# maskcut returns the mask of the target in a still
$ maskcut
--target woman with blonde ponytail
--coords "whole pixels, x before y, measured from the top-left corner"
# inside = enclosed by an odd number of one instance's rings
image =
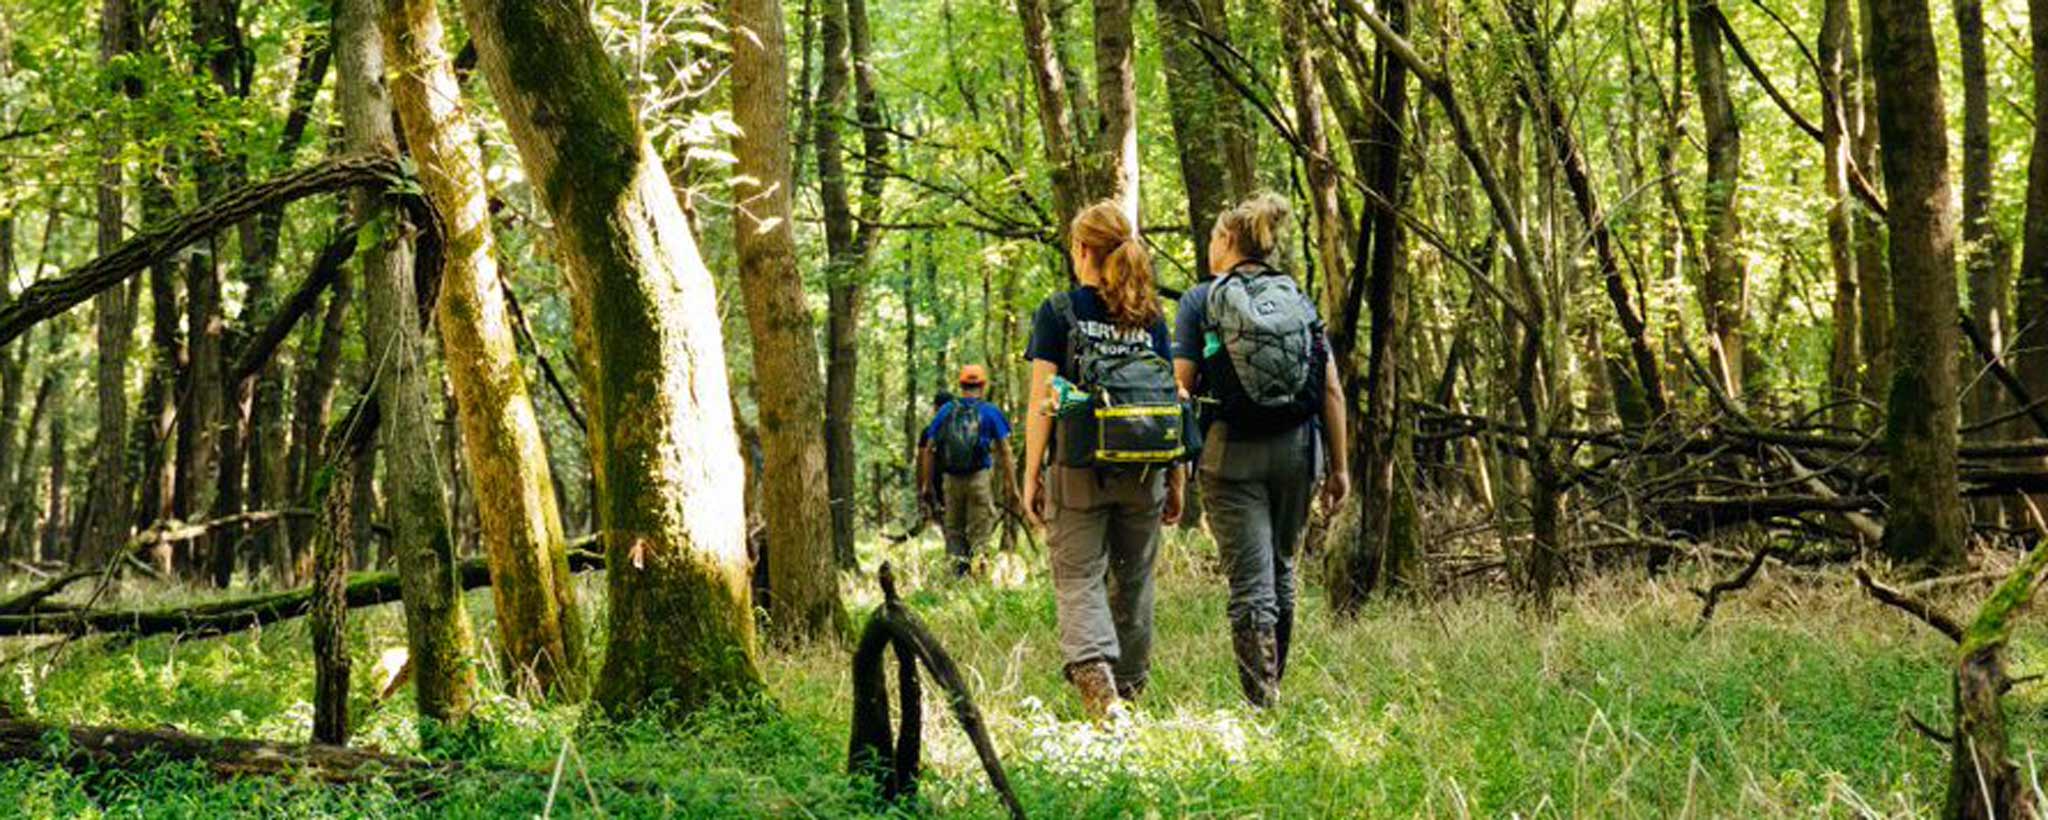
[[[1112,366],[1124,384],[1157,368],[1167,404],[1176,407],[1168,331],[1155,291],[1150,260],[1133,227],[1114,202],[1102,202],[1080,211],[1071,225],[1070,253],[1080,287],[1050,297],[1037,311],[1026,357],[1032,361],[1022,497],[1026,517],[1046,532],[1052,566],[1064,667],[1091,719],[1104,720],[1120,701],[1136,698],[1148,679],[1154,595],[1153,570],[1162,525],[1179,521],[1183,475],[1171,458],[1179,452],[1179,418],[1173,417],[1172,453],[1136,449],[1104,451],[1099,431],[1079,424],[1099,424],[1103,404],[1119,402],[1094,377]]]
[[[1175,371],[1182,388],[1199,397],[1207,430],[1199,469],[1206,524],[1223,557],[1230,584],[1228,611],[1241,685],[1248,702],[1261,708],[1275,703],[1291,640],[1295,596],[1294,559],[1316,489],[1317,470],[1327,467],[1322,488],[1325,503],[1332,510],[1349,492],[1344,403],[1335,367],[1314,302],[1280,266],[1291,218],[1286,201],[1265,193],[1222,212],[1212,230],[1208,261],[1216,278],[1190,289],[1180,300],[1176,323]]]

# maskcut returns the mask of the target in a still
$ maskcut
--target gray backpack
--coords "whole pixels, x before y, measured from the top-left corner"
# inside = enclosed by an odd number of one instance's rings
[[[1292,277],[1257,262],[1247,262],[1214,281],[1207,294],[1204,354],[1201,363],[1205,392],[1217,415],[1235,436],[1257,436],[1289,431],[1317,415],[1324,399],[1326,355],[1323,328],[1314,304]]]

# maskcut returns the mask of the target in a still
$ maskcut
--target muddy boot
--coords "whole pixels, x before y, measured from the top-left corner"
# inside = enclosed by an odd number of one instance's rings
[[[1107,720],[1111,710],[1120,700],[1109,662],[1098,660],[1070,666],[1067,671],[1067,675],[1079,694],[1085,713],[1092,722],[1101,723]]]
[[[1247,700],[1252,706],[1264,708],[1272,705],[1277,694],[1274,686],[1275,640],[1272,628],[1239,627],[1233,629],[1233,645],[1241,687]]]
[[[1116,687],[1117,693],[1120,699],[1128,703],[1135,703],[1143,693],[1147,684],[1147,678],[1140,678],[1130,681],[1117,680]]]
[[[1291,641],[1291,635],[1294,623],[1294,613],[1292,609],[1281,609],[1278,615],[1278,620],[1274,629],[1275,647],[1275,659],[1273,679],[1276,683],[1283,678],[1287,668]]]

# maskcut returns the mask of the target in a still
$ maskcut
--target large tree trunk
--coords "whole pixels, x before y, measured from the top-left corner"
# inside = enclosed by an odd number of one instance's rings
[[[175,508],[180,518],[214,511],[222,466],[222,439],[228,416],[225,378],[227,325],[217,256],[223,240],[217,236],[199,244],[187,262],[187,325],[189,337],[187,378],[181,388],[187,400],[180,414],[181,442]],[[226,96],[239,96],[242,47],[237,18],[237,0],[189,0],[195,71]],[[236,174],[232,160],[214,150],[203,151],[195,166],[200,199],[208,202],[228,190]],[[212,538],[191,544],[184,564],[188,572],[199,575],[216,541],[226,550],[230,541]]]
[[[1223,82],[1203,56],[1211,41],[1228,42],[1228,31],[1221,2],[1193,0],[1156,0],[1167,80],[1169,111],[1187,202],[1188,227],[1197,278],[1209,275],[1208,238],[1217,214],[1233,202],[1249,195],[1255,183],[1247,169],[1251,164],[1248,136],[1250,129],[1237,93]],[[1311,59],[1305,47],[1296,51],[1296,61]],[[1287,17],[1294,19],[1302,13],[1288,2]],[[1321,135],[1319,118],[1315,130]]]
[[[769,596],[766,605],[771,631],[791,643],[830,637],[846,624],[839,596],[826,484],[824,444],[815,425],[824,408],[811,317],[796,262],[788,136],[788,78],[781,11],[777,0],[728,0],[727,23],[732,35],[733,116],[740,133],[733,138],[738,206],[734,218],[735,242],[753,350],[764,465],[762,472]]]
[[[1707,153],[1707,174],[1704,189],[1706,235],[1704,239],[1705,265],[1701,282],[1702,310],[1710,337],[1712,366],[1730,396],[1742,395],[1743,325],[1747,279],[1739,207],[1742,155],[1740,130],[1733,106],[1723,52],[1717,0],[1688,0],[1688,28],[1692,51],[1695,88],[1702,113]]]
[[[357,190],[351,207],[358,224],[381,226],[359,252],[366,302],[366,347],[381,411],[380,438],[385,456],[385,497],[394,553],[398,558],[418,712],[430,721],[456,725],[466,720],[474,702],[474,674],[469,662],[470,630],[457,584],[452,539],[433,435],[434,401],[414,282],[411,231],[395,209],[386,209],[377,191]],[[396,153],[397,142],[391,105],[385,85],[387,65],[377,24],[379,0],[339,0],[335,26],[338,105],[349,150],[364,153]],[[430,740],[435,733],[423,724],[423,734]]]
[[[1870,0],[1872,44],[1868,57],[1875,76],[1887,202],[1897,350],[1885,428],[1890,470],[1889,500],[1882,548],[1893,558],[1938,567],[1961,563],[1966,522],[1957,479],[1957,352],[1956,221],[1948,172],[1948,145],[1939,62],[1926,3],[1921,0]]]
[[[1094,0],[1094,37],[1099,127],[1096,136],[1097,150],[1104,163],[1100,182],[1094,194],[1116,201],[1133,227],[1140,224],[1139,174],[1140,170],[1134,61],[1133,0]]]
[[[1858,394],[1858,372],[1861,362],[1857,266],[1853,212],[1855,205],[1850,198],[1848,174],[1852,136],[1847,118],[1844,51],[1850,49],[1850,0],[1825,0],[1818,45],[1821,76],[1823,172],[1828,204],[1827,234],[1830,265],[1834,275],[1833,311],[1831,321],[1831,356],[1828,371],[1829,401],[1839,403],[1831,417],[1838,426],[1851,426],[1855,420],[1853,400]]]
[[[610,639],[595,697],[604,707],[621,712],[662,697],[690,710],[722,697],[760,689],[743,527],[743,474],[731,412],[715,289],[660,160],[638,125],[627,90],[580,2],[573,0],[464,0],[463,7],[487,76],[534,185],[552,215],[568,276],[582,362],[601,532],[609,565]]]
[[[546,449],[518,353],[497,264],[479,144],[460,105],[461,91],[443,45],[443,27],[434,0],[385,0],[386,45],[404,70],[395,75],[392,94],[426,193],[441,214],[447,236],[446,259],[437,304],[438,321],[482,538],[494,575],[493,593],[503,656],[518,687],[577,700],[586,691],[583,632],[567,563],[565,540]]]

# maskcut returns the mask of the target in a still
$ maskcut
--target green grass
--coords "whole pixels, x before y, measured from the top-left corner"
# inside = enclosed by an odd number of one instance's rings
[[[1822,587],[1766,580],[1729,602],[1705,635],[1690,637],[1697,606],[1682,583],[1615,579],[1588,584],[1550,624],[1534,620],[1491,593],[1431,605],[1379,604],[1356,623],[1335,624],[1312,587],[1283,707],[1262,715],[1240,706],[1230,665],[1222,580],[1209,572],[1208,542],[1192,537],[1170,543],[1163,567],[1153,688],[1133,720],[1101,732],[1078,721],[1078,707],[1060,680],[1051,597],[1041,568],[1014,588],[943,582],[935,543],[896,549],[910,600],[963,666],[1025,805],[1038,817],[1257,816],[1656,816],[1927,815],[1938,809],[1944,769],[1940,751],[1901,724],[1903,707],[1941,726],[1947,722],[1946,645],[1916,625],[1865,600],[1845,582]],[[847,649],[827,646],[766,658],[773,705],[736,704],[665,729],[655,721],[602,725],[576,707],[533,707],[499,694],[489,669],[478,759],[536,775],[461,777],[426,804],[379,787],[346,789],[271,780],[217,784],[190,767],[73,776],[35,764],[0,768],[0,804],[26,816],[536,816],[545,810],[555,761],[571,746],[553,811],[572,816],[842,816],[880,809],[841,773],[848,726]],[[195,733],[302,740],[310,730],[310,661],[305,626],[297,622],[220,640],[76,643],[43,675],[39,653],[0,673],[0,699],[43,721],[172,726]],[[928,697],[925,810],[977,818],[1000,815],[964,736]],[[358,612],[353,625],[360,743],[417,754],[407,697],[372,711],[370,669],[379,652],[403,643],[396,607]],[[2023,769],[2045,735],[2040,693],[2024,686],[2009,699]],[[2043,629],[2023,623],[2014,667],[2023,675],[2039,662]],[[849,604],[864,615],[879,594],[868,580],[849,582]],[[488,625],[488,594],[470,596],[471,616]],[[586,601],[602,590],[585,578]]]

